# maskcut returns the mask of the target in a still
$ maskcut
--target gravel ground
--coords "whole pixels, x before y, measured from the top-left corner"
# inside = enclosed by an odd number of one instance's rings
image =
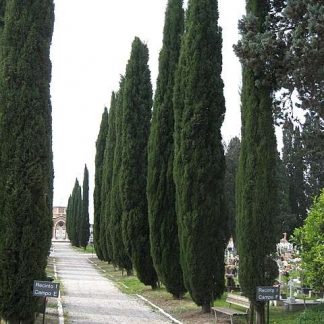
[[[56,263],[58,276],[63,285],[63,292],[62,301],[64,314],[67,315],[68,323],[99,323],[112,324],[117,323],[134,324],[151,323],[149,324],[171,323],[171,321],[161,314],[153,311],[151,308],[136,298],[131,297],[122,293],[116,288],[112,282],[102,276],[94,266],[88,261],[87,256],[77,252],[72,249],[69,243],[53,242],[54,250],[50,255],[56,258]]]

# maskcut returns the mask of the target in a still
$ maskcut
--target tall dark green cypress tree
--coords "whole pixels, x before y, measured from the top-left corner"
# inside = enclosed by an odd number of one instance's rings
[[[306,206],[305,186],[304,175],[305,168],[304,163],[304,153],[299,128],[294,126],[291,120],[286,120],[286,121],[283,127],[283,161],[288,179],[288,189],[289,205],[292,213],[295,219],[288,234],[292,232],[296,227],[300,227],[307,215]]]
[[[96,143],[95,169],[95,184],[93,197],[94,201],[94,244],[97,255],[99,259],[103,260],[102,247],[101,249],[100,232],[101,228],[100,227],[102,215],[101,216],[102,204],[101,199],[102,179],[102,175],[104,155],[105,148],[108,131],[108,113],[107,108],[105,108],[102,117],[98,137]]]
[[[49,86],[51,75],[51,66],[49,54],[54,18],[53,0],[12,1],[1,1],[0,12],[5,12],[4,27],[1,19],[1,32],[0,90],[0,228],[0,317],[12,323],[33,323],[37,300],[32,296],[31,288],[35,279],[41,280],[46,278],[45,270],[51,242],[53,179],[51,106]]]
[[[115,144],[116,137],[115,135],[116,131],[115,126],[116,102],[116,96],[114,91],[111,96],[111,100],[110,107],[108,115],[108,131],[105,148],[103,165],[101,197],[102,205],[102,210],[101,215],[103,216],[101,226],[101,232],[102,236],[101,239],[105,242],[102,248],[103,253],[105,261],[112,261],[114,264],[112,249],[112,242],[110,229],[111,217],[110,208],[113,167]]]
[[[235,137],[230,140],[225,156],[226,167],[225,170],[225,189],[224,187],[225,194],[226,208],[228,220],[228,240],[232,236],[235,243],[235,235],[236,201],[236,178],[239,162],[240,151],[240,147],[241,143],[239,137]]]
[[[320,191],[324,188],[324,120],[320,118],[319,114],[312,112],[308,112],[305,116],[305,122],[302,129],[302,142],[304,150],[304,154],[306,170],[306,187],[307,203],[307,207],[310,208],[313,203],[315,197],[320,195]]]
[[[182,6],[182,0],[169,0],[165,16],[165,21],[163,42],[163,46],[159,58],[159,73],[153,109],[153,114],[150,131],[148,150],[148,169],[147,190],[151,248],[152,258],[160,280],[165,285],[167,290],[175,296],[179,298],[184,294],[186,290],[184,286],[182,270],[180,264],[180,257],[178,233],[175,205],[175,187],[173,179],[173,162],[174,154],[173,135],[174,123],[173,104],[172,100],[176,67],[179,59],[181,37],[183,33],[184,23],[184,12]]]
[[[90,234],[89,213],[89,173],[86,165],[85,164],[84,170],[84,174],[82,192],[82,211],[80,241],[80,245],[86,249],[89,240]]]
[[[66,230],[68,238],[70,239],[71,232],[71,228],[72,220],[71,222],[72,214],[72,193],[69,197],[66,210]]]
[[[116,130],[116,142],[114,156],[112,182],[111,195],[110,212],[111,216],[110,221],[110,233],[112,241],[112,257],[114,261],[121,269],[125,269],[128,275],[130,275],[132,270],[132,265],[131,260],[126,251],[122,237],[122,206],[120,186],[120,170],[122,159],[122,143],[123,125],[122,121],[123,115],[123,101],[124,77],[121,77],[119,90],[116,95],[116,120],[115,124]]]
[[[121,193],[123,208],[122,220],[123,240],[139,279],[146,285],[151,285],[154,289],[157,284],[157,275],[153,266],[153,262],[150,253],[149,230],[146,191],[147,179],[147,146],[151,114],[152,100],[152,89],[148,64],[149,55],[147,46],[141,42],[141,40],[136,36],[132,44],[131,56],[126,67],[125,81],[123,97],[123,111],[122,160],[120,177]]]
[[[236,230],[238,251],[240,258],[240,273],[239,280],[244,294],[249,298],[257,313],[257,323],[264,323],[264,302],[256,302],[256,286],[272,285],[275,274],[268,270],[273,267],[273,263],[269,256],[275,249],[276,240],[275,235],[276,206],[277,200],[276,194],[277,190],[276,183],[276,141],[273,124],[271,88],[262,82],[264,77],[262,70],[256,70],[243,66],[243,82],[241,98],[242,133],[240,161],[238,175],[238,186],[237,191],[238,197]],[[247,14],[251,14],[257,17],[256,28],[262,31],[269,4],[267,0],[247,0],[246,8]]]
[[[202,307],[203,311],[208,312],[214,299],[221,296],[224,290],[224,258],[226,217],[224,211],[224,175],[225,167],[224,154],[220,129],[222,124],[225,111],[225,103],[223,93],[223,82],[221,78],[222,62],[221,50],[222,46],[221,30],[218,24],[218,2],[213,0],[189,0],[185,31],[182,43],[179,64],[176,76],[174,99],[175,121],[175,149],[174,176],[176,187],[176,207],[179,233],[181,264],[183,271],[185,285],[195,303]]]

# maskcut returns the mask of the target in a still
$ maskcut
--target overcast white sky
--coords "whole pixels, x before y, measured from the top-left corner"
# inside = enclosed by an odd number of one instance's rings
[[[77,176],[82,186],[84,163],[88,166],[90,178],[90,214],[91,220],[93,211],[92,203],[95,153],[95,144],[104,107],[109,108],[110,96],[112,91],[118,90],[120,75],[124,73],[133,39],[137,36],[147,43],[150,54],[150,65],[153,88],[155,88],[158,66],[158,55],[162,45],[164,18],[167,0],[55,0],[55,23],[51,50],[52,70],[51,90],[53,113],[53,143],[55,178],[54,183],[54,205],[66,206]],[[224,140],[228,142],[233,136],[240,135],[240,104],[239,91],[241,80],[240,65],[232,50],[232,46],[238,39],[237,22],[244,12],[244,0],[219,0],[220,24],[223,28],[223,78],[225,85],[226,115],[222,130]]]

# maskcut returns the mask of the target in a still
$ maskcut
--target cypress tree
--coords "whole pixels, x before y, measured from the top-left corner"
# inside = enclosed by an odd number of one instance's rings
[[[114,159],[115,139],[115,131],[116,133],[115,124],[116,98],[114,91],[111,96],[111,102],[109,111],[108,116],[108,130],[104,155],[103,167],[102,180],[101,198],[102,204],[102,209],[101,213],[102,217],[101,230],[101,239],[104,244],[102,247],[103,256],[106,261],[114,261],[112,258],[112,240],[110,234],[110,224],[111,220],[110,207],[110,202],[112,181],[113,163]]]
[[[103,260],[103,256],[102,251],[100,237],[101,237],[100,233],[101,227],[100,227],[102,215],[101,216],[102,204],[101,200],[102,178],[102,173],[104,156],[104,152],[106,144],[106,140],[108,132],[108,113],[107,108],[105,108],[102,117],[98,137],[96,143],[95,169],[95,184],[93,197],[94,201],[94,244],[96,253],[99,259]]]
[[[66,231],[69,239],[72,240],[70,239],[71,231],[72,231],[71,228],[72,207],[72,193],[69,197],[66,210]]]
[[[82,192],[83,196],[82,197],[82,215],[81,222],[80,241],[80,245],[86,249],[89,240],[90,234],[89,213],[89,173],[86,165],[85,164],[84,170],[84,174]]]
[[[236,204],[236,193],[235,195],[236,177],[238,168],[240,152],[240,145],[241,145],[239,137],[235,137],[230,140],[225,156],[226,167],[225,170],[225,196],[226,206],[228,221],[228,240],[232,236],[235,243],[235,226]]]
[[[124,243],[140,281],[155,288],[157,284],[157,275],[153,266],[153,262],[150,253],[149,230],[146,193],[147,161],[147,147],[149,127],[151,115],[152,97],[152,89],[148,64],[149,55],[147,46],[141,42],[142,41],[136,36],[132,44],[131,56],[126,67],[124,94],[123,95],[123,111],[122,160],[120,178],[122,205],[123,203],[122,226]]]
[[[182,0],[169,0],[165,16],[165,23],[163,35],[163,46],[159,58],[159,73],[153,109],[153,114],[150,131],[148,150],[148,173],[147,188],[150,234],[151,251],[153,262],[159,278],[169,292],[178,298],[182,296],[186,290],[184,286],[182,270],[180,264],[179,242],[175,206],[175,187],[173,179],[173,130],[174,126],[173,105],[173,101],[172,103],[175,72],[179,57],[181,38],[184,26],[184,12],[182,6]]]
[[[238,175],[238,186],[237,191],[238,197],[236,230],[237,234],[237,245],[240,258],[240,273],[239,280],[243,292],[250,300],[257,313],[257,323],[264,323],[264,302],[256,302],[256,286],[263,286],[272,285],[276,274],[270,271],[273,267],[273,262],[269,255],[275,251],[276,243],[275,233],[276,205],[277,201],[276,194],[276,141],[273,124],[271,87],[262,82],[264,75],[262,69],[254,70],[250,67],[243,66],[243,84],[241,97],[242,133],[240,161]],[[266,15],[268,11],[268,0],[247,0],[246,9],[248,14],[256,16],[256,28],[262,31]]]
[[[304,162],[304,153],[299,128],[294,126],[291,120],[286,120],[283,130],[283,161],[288,179],[288,189],[289,205],[295,219],[289,232],[290,233],[293,229],[301,226],[302,225],[307,213],[306,208],[306,199],[305,192],[304,173],[305,169]]]
[[[52,205],[53,181],[51,106],[49,86],[51,75],[51,67],[49,52],[53,29],[54,15],[53,0],[37,0],[24,2],[12,0],[0,2],[0,15],[5,11],[5,18],[1,20],[1,30],[0,97],[0,228],[0,317],[12,323],[32,323],[38,300],[32,296],[31,288],[35,279],[42,280],[46,279],[45,269],[51,242],[52,224]]]
[[[175,120],[175,148],[174,177],[176,188],[176,206],[179,234],[181,264],[184,276],[185,285],[195,303],[203,308],[203,312],[209,312],[214,298],[220,297],[224,290],[224,257],[226,218],[224,214],[224,171],[225,167],[224,154],[220,129],[222,124],[225,111],[225,103],[223,93],[223,83],[221,78],[222,60],[221,50],[222,44],[221,30],[218,25],[218,2],[213,0],[189,0],[185,31],[181,47],[180,59],[176,76],[174,98]]]
[[[126,270],[127,274],[130,275],[132,270],[132,265],[131,260],[126,251],[122,237],[122,205],[120,187],[120,168],[122,160],[122,134],[123,126],[122,122],[123,114],[123,101],[124,77],[121,77],[119,90],[116,95],[116,119],[115,123],[116,133],[116,142],[114,156],[112,182],[110,212],[110,232],[112,243],[112,257],[117,266]]]
[[[81,231],[82,211],[82,191],[81,187],[78,182],[78,185],[76,189],[74,204],[74,222],[73,226],[74,230],[74,240],[73,245],[79,247],[81,244]]]
[[[305,122],[302,129],[302,145],[304,150],[304,154],[306,171],[306,183],[307,207],[310,208],[313,203],[315,197],[320,195],[320,190],[324,188],[324,121],[320,118],[319,114],[309,111],[305,116]]]

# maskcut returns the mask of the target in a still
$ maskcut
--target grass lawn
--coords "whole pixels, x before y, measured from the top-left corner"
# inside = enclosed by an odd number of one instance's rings
[[[129,294],[138,294],[144,297],[170,314],[178,320],[186,324],[201,324],[214,323],[214,318],[213,314],[206,314],[202,313],[200,308],[192,301],[188,293],[181,300],[175,299],[167,292],[163,286],[153,291],[150,286],[146,286],[139,281],[135,275],[128,276],[120,270],[105,262],[101,261],[94,257],[91,260],[99,267],[103,270],[103,274],[117,285],[122,292]],[[287,324],[304,323],[297,320],[298,318],[304,311],[290,312],[285,311],[283,307],[278,307],[270,306],[270,324],[279,324],[277,323]],[[225,300],[226,300],[226,295],[225,293],[221,299],[215,301],[214,305],[221,307],[229,307]],[[244,311],[246,310],[239,307],[231,306],[234,308]],[[225,320],[218,323],[229,323]],[[237,321],[237,323],[245,323],[242,321]]]

